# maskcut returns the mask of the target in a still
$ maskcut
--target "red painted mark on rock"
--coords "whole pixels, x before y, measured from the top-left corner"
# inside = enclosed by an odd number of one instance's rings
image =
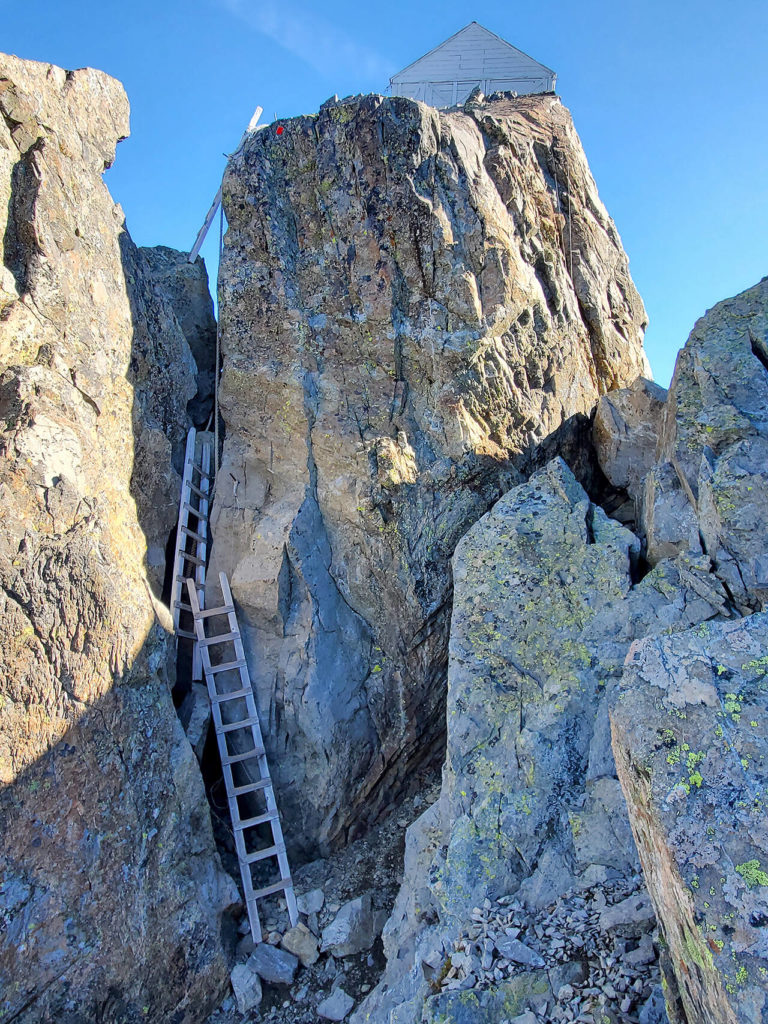
[[[285,128],[281,125],[279,125],[276,130],[276,133],[278,136],[283,134]]]

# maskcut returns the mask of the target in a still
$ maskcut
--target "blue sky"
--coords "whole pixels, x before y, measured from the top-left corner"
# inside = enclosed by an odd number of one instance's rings
[[[264,107],[265,120],[312,112],[331,95],[385,90],[389,76],[474,19],[557,71],[559,94],[571,110],[604,202],[617,224],[651,320],[645,342],[657,381],[668,383],[676,356],[696,318],[714,303],[754,283],[768,271],[768,2],[747,0],[729,4],[706,1],[529,0],[525,3],[391,0],[387,5],[337,0],[321,6],[304,0],[68,0],[0,0],[0,50],[70,68],[91,65],[122,80],[132,104],[132,137],[121,144],[106,183],[126,212],[129,229],[139,245],[164,244],[189,250],[220,181],[227,153],[236,145],[257,103]],[[212,230],[203,252],[210,267],[216,263],[217,232]]]

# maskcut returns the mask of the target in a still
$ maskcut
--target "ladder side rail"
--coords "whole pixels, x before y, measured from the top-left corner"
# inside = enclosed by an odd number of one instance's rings
[[[195,429],[191,427],[187,438],[178,517],[173,569],[173,574],[171,598],[171,608],[173,619],[174,631],[178,632],[181,610],[178,606],[182,599],[184,589],[179,579],[184,575],[182,553],[186,543],[186,537],[184,530],[188,525],[188,507],[190,503],[189,483],[191,482],[195,445],[196,433]]]
[[[257,761],[268,814],[263,823],[269,824],[272,835],[272,844],[263,850],[248,854],[231,766],[225,762],[229,757],[220,704],[215,698],[220,695],[216,683],[216,674],[211,671],[209,644],[200,648],[203,666],[212,706],[212,711],[227,793],[227,797],[251,929],[255,941],[261,941],[261,927],[257,906],[258,898],[254,892],[249,865],[258,853],[274,848],[276,852],[268,855],[277,859],[280,875],[280,882],[266,888],[274,892],[283,891],[292,925],[298,924],[298,914],[294,889],[275,797],[258,717],[258,711],[247,667],[235,610],[226,612],[230,633],[235,637],[229,641],[235,649],[236,660],[242,662],[238,667],[241,689],[248,689],[245,698],[247,717],[254,744],[253,755],[244,759]],[[187,583],[195,618],[195,630],[199,640],[204,638],[204,622],[200,614],[200,605],[193,583],[190,579]],[[234,609],[231,593],[225,574],[221,573],[220,578],[224,607]]]
[[[198,534],[205,539],[196,542],[196,554],[200,560],[195,569],[195,579],[200,596],[199,601],[200,608],[205,608],[205,594],[206,566],[209,529],[209,501],[207,497],[200,497],[198,503],[200,513],[198,517]],[[204,441],[201,445],[201,462],[200,467],[204,473],[199,476],[200,490],[207,495],[210,490],[210,475],[211,453],[210,442]],[[195,642],[193,646],[192,675],[193,680],[201,680],[203,671],[199,643]]]
[[[217,210],[222,200],[223,186],[220,186],[203,224],[197,235],[188,257],[188,262],[193,263],[198,255]],[[255,130],[262,113],[262,107],[258,105],[236,149],[228,159],[235,157],[242,149],[249,134]]]
[[[298,923],[298,912],[292,880],[279,813],[273,787],[271,785],[265,792],[265,799],[268,810],[278,812],[271,824],[274,842],[282,851],[277,856],[281,879],[286,882],[285,896],[291,923],[294,928]],[[245,654],[237,622],[236,613],[233,611],[227,614],[231,632],[238,632],[238,638],[233,641],[237,658],[245,661]],[[226,574],[221,572],[219,576],[224,605],[234,608],[234,603]],[[262,777],[271,778],[266,753],[259,758],[259,766]],[[259,736],[261,736],[260,727],[254,726],[254,733],[258,727]],[[265,751],[265,746],[262,738],[261,749]],[[244,675],[248,676],[247,668]]]
[[[262,942],[262,930],[257,908],[242,828],[233,827],[233,832],[251,931],[254,943]],[[239,820],[233,775],[231,765],[225,762],[228,755],[225,734],[221,732],[221,722],[220,709],[217,701],[211,699],[212,713],[227,795],[228,806],[233,826]],[[192,579],[187,579],[187,586],[195,623],[195,630],[198,640],[204,638],[204,620],[199,617],[200,605],[195,584]],[[208,647],[200,647],[202,664],[210,698],[217,695],[215,677],[210,671],[211,665]]]

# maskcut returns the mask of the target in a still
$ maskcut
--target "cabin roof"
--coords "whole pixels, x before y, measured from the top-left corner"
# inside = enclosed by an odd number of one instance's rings
[[[484,33],[493,40],[537,65],[550,74],[555,75],[554,70],[548,67],[518,48],[509,43],[501,37],[481,25],[477,21],[473,21],[394,75],[389,82],[394,82],[398,80],[405,74],[426,58],[430,56],[474,27]]]

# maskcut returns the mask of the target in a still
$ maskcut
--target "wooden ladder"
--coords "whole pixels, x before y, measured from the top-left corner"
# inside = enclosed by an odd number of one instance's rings
[[[262,736],[259,719],[230,588],[226,575],[220,572],[220,585],[224,603],[222,607],[204,608],[200,606],[194,580],[187,580],[189,599],[193,613],[196,638],[211,704],[215,728],[252,936],[255,943],[262,942],[262,932],[257,907],[258,900],[282,891],[285,897],[292,926],[298,923],[297,905],[281,826]],[[281,878],[277,881],[255,889],[250,865],[275,858]],[[227,630],[217,635],[206,635],[205,624],[219,616],[227,620]],[[239,799],[253,800],[259,792],[266,806],[256,814],[253,807],[241,810]],[[263,825],[272,833],[268,845],[248,850],[257,842],[265,841],[252,831]],[[210,648],[227,646],[235,653],[219,652],[225,660],[211,664]],[[237,747],[230,750],[228,736]]]
[[[171,603],[175,636],[179,638],[191,640],[193,647],[192,680],[202,679],[201,659],[194,630],[181,629],[180,623],[182,612],[192,613],[192,607],[184,598],[184,583],[190,578],[194,580],[199,596],[200,605],[204,607],[204,591],[206,568],[211,481],[212,444],[209,434],[198,434],[193,427],[188,433],[182,482],[174,559]],[[190,527],[191,517],[195,520],[195,530]]]

